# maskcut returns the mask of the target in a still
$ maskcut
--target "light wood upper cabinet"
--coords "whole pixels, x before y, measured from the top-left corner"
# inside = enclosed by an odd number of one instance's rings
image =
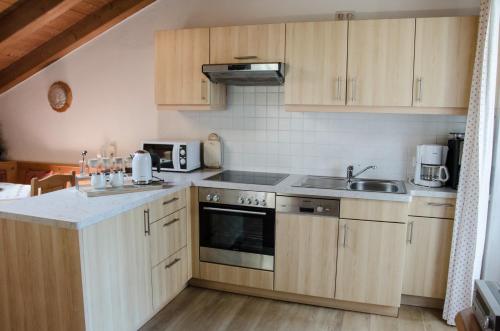
[[[413,105],[417,107],[468,107],[477,34],[478,17],[450,17],[416,18],[414,86],[414,92]]]
[[[446,291],[449,261],[453,227],[453,220],[447,219],[416,217],[409,217],[404,277],[403,286],[403,294],[444,299]]]
[[[275,275],[275,290],[319,297],[333,298],[335,289],[338,224],[338,218],[278,213],[276,221],[276,252]]]
[[[402,286],[405,250],[406,224],[367,221],[346,219],[341,219],[339,226],[338,255],[337,264],[336,290],[335,299],[396,307],[400,305]]]
[[[216,64],[246,62],[284,62],[285,42],[285,23],[278,24],[251,25],[243,26],[238,26],[218,27],[210,28],[210,64]]]
[[[202,65],[210,62],[210,34],[208,28],[199,28],[197,29],[171,30],[155,32],[155,71],[156,79],[155,90],[156,104],[178,106],[172,109],[180,109],[199,110],[223,108],[225,103],[225,85],[212,84],[202,72]]]
[[[347,105],[370,106],[412,106],[412,93],[415,23],[415,19],[384,19],[382,20],[370,20],[350,21],[349,25],[347,101]]]
[[[347,21],[338,21],[334,22],[286,23],[286,66],[285,89],[285,104],[320,105],[345,105],[347,58]]]

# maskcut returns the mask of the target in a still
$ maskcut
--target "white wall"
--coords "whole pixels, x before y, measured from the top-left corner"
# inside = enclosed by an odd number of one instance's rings
[[[162,137],[205,137],[207,132],[217,129],[227,139],[230,164],[243,165],[234,146],[242,147],[230,134],[238,132],[240,119],[235,107],[222,114],[159,112],[154,102],[153,35],[155,30],[184,27],[290,21],[313,19],[330,19],[336,10],[354,10],[358,18],[377,17],[433,16],[477,13],[478,0],[420,0],[382,0],[376,1],[312,0],[210,0],[160,0],[101,36],[45,69],[33,77],[0,96],[0,119],[10,158],[24,160],[76,162],[82,149],[86,149],[94,156],[105,143],[116,141],[120,155],[135,151],[142,139]],[[402,176],[409,157],[408,148],[419,143],[441,141],[448,131],[462,128],[463,118],[450,118],[423,116],[333,114],[326,114],[332,125],[328,131],[321,131],[314,137],[342,137],[342,141],[329,142],[340,162],[333,164],[322,164],[317,170],[337,171],[349,160],[362,165],[368,157],[358,152],[369,150],[366,146],[377,144],[379,150],[384,150],[384,146],[390,146],[392,158],[380,168],[391,169],[394,178]],[[73,90],[73,105],[67,112],[60,114],[51,110],[46,99],[47,88],[56,80],[67,81]],[[287,131],[274,128],[281,115],[276,116],[266,112],[266,116],[255,120],[256,127],[243,130],[250,136],[260,137],[264,118],[269,131]],[[319,116],[295,114],[289,124],[304,126],[307,138],[314,122],[314,128],[324,122]],[[259,166],[268,168],[286,165],[284,156],[277,161],[266,161]],[[211,116],[224,118],[225,124],[231,118],[231,127],[219,128]],[[368,123],[382,127],[384,138],[373,139],[375,130]],[[395,150],[395,143],[406,136],[402,131],[409,129],[410,137]],[[273,144],[274,132],[260,142],[259,146]],[[392,135],[386,124],[393,121],[398,132]],[[310,159],[306,151],[299,151],[294,158]],[[287,165],[291,169],[314,168],[308,165]],[[394,163],[397,155],[406,155],[405,159]],[[273,155],[271,146],[265,155]],[[281,140],[286,133],[277,133]],[[281,125],[288,126],[284,119]]]
[[[160,113],[159,136],[167,136],[205,139],[210,132],[215,132],[223,137],[225,148],[225,167],[240,169],[344,176],[348,165],[353,164],[356,168],[374,164],[378,168],[366,173],[366,177],[373,177],[393,179],[404,179],[412,175],[411,166],[417,144],[427,143],[432,144],[439,143],[446,144],[449,132],[464,131],[465,116],[436,116],[380,114],[316,113],[285,112],[283,105],[283,91],[281,87],[230,87],[228,91],[228,110],[215,112],[181,112],[176,114],[176,120],[172,121],[172,114],[166,112]]]

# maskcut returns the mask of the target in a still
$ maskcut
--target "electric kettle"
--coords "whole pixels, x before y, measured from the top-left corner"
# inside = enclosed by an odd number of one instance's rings
[[[152,162],[150,154],[144,150],[139,150],[135,152],[132,161],[132,180],[134,184],[144,185],[152,183]]]

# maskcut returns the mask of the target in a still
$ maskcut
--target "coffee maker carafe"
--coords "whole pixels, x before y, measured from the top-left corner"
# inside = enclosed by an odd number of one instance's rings
[[[417,147],[414,184],[430,187],[442,187],[449,178],[449,173],[447,167],[445,166],[448,149],[448,146],[434,145],[419,145]]]

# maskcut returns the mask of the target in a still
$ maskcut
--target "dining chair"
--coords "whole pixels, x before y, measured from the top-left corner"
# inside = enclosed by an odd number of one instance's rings
[[[59,190],[75,185],[75,176],[76,174],[74,170],[71,174],[55,174],[39,180],[37,177],[31,179],[31,196],[34,196]]]

